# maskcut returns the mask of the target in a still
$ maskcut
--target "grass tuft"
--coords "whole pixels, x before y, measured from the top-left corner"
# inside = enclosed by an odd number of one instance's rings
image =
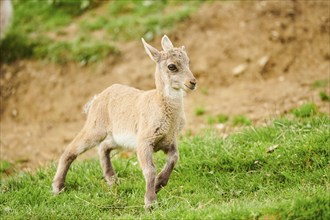
[[[313,103],[306,103],[302,105],[298,108],[292,110],[292,113],[297,117],[309,117],[316,114],[317,112],[317,106]]]
[[[200,106],[196,108],[195,111],[195,115],[198,116],[204,115],[206,111],[204,107]]]
[[[329,94],[328,96],[326,92],[322,91],[319,93],[320,100],[321,99],[323,101],[330,101],[330,97]]]
[[[326,87],[329,83],[329,80],[327,79],[320,79],[322,80],[317,80],[313,82],[312,87],[313,88],[322,88]]]
[[[215,117],[217,118],[217,122],[220,123],[224,123],[228,121],[229,119],[230,118],[226,115],[222,114],[219,114]]]
[[[234,126],[248,126],[252,124],[251,120],[246,117],[247,116],[242,115],[238,115],[233,118],[233,122],[232,122]]]
[[[15,168],[14,164],[13,164],[8,161],[4,160],[0,160],[0,178],[4,178],[11,175],[15,172]]]
[[[37,45],[36,41],[31,40],[23,35],[19,33],[11,32],[7,34],[6,38],[0,41],[0,62],[9,63],[19,59],[29,58],[29,57],[33,56],[34,50]]]
[[[222,124],[227,122],[229,119],[229,117],[227,115],[219,114],[215,116],[211,115],[207,117],[207,122],[210,126],[211,125],[218,123]]]
[[[207,117],[207,123],[210,125],[212,125],[216,123],[216,119],[215,116],[211,115]]]

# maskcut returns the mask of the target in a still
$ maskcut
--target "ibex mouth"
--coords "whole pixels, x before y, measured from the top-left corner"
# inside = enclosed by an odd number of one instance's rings
[[[193,90],[194,90],[196,86],[195,85],[191,85],[189,86],[185,84],[184,84],[188,89]]]

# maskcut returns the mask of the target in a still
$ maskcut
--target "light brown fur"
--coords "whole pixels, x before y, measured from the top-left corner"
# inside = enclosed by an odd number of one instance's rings
[[[83,128],[69,145],[61,156],[58,167],[53,183],[53,192],[56,194],[60,193],[64,187],[65,178],[70,165],[78,155],[95,146],[99,146],[99,154],[104,176],[109,185],[112,185],[116,180],[115,172],[111,164],[110,152],[114,149],[120,147],[134,148],[137,152],[138,160],[143,172],[146,182],[145,207],[149,208],[156,199],[156,193],[167,184],[171,173],[179,157],[177,145],[177,137],[184,125],[185,121],[185,116],[183,106],[183,98],[184,92],[188,87],[191,91],[195,88],[196,80],[191,72],[189,68],[189,61],[184,47],[180,48],[174,48],[167,36],[162,37],[162,46],[164,50],[160,52],[148,44],[142,39],[146,51],[152,60],[156,62],[156,71],[155,75],[156,83],[156,89],[148,91],[143,91],[130,87],[116,84],[111,86],[95,97],[86,107],[87,115],[87,119]],[[167,155],[167,161],[162,171],[156,177],[156,172],[152,157],[152,152],[160,150],[164,151]],[[176,70],[170,70],[170,65],[175,65]]]

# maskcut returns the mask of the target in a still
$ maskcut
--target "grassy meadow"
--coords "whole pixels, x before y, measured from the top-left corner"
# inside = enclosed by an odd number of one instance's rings
[[[114,166],[121,183],[110,188],[103,179],[99,161],[95,159],[83,162],[75,162],[68,173],[65,191],[57,197],[51,194],[51,182],[55,172],[55,165],[41,169],[33,173],[24,173],[1,180],[0,214],[3,219],[328,219],[330,215],[330,120],[328,116],[315,113],[309,115],[296,113],[300,111],[306,111],[306,106],[302,107],[293,111],[296,116],[277,119],[267,126],[259,127],[248,127],[224,139],[218,137],[215,131],[209,130],[199,135],[182,137],[179,144],[180,154],[180,160],[171,176],[169,183],[158,195],[158,202],[155,208],[150,212],[145,211],[143,199],[145,185],[144,180],[135,156],[129,159],[119,158],[118,154],[114,154],[113,159]],[[155,154],[156,166],[160,170],[165,161],[165,156],[160,152]]]
[[[133,0],[117,1],[83,0],[76,0],[72,1],[64,0],[12,0],[15,11],[11,27],[8,32],[6,38],[0,42],[0,61],[8,63],[21,59],[41,59],[45,61],[59,63],[76,62],[84,65],[96,62],[111,56],[116,57],[120,56],[120,51],[117,46],[117,42],[124,42],[134,39],[140,39],[142,36],[149,41],[165,32],[170,31],[176,23],[188,18],[191,13],[197,10],[202,1],[201,0],[191,1],[169,1],[165,0],[157,1],[137,1]]]

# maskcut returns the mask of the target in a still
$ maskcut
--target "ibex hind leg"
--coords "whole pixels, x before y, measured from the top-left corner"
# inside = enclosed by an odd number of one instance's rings
[[[107,182],[109,186],[111,186],[116,183],[118,183],[118,178],[117,180],[116,174],[113,168],[111,161],[110,153],[113,148],[112,148],[114,145],[113,138],[109,135],[100,145],[98,148],[99,158],[100,156],[100,161],[103,172],[104,177]]]
[[[69,168],[71,164],[79,155],[97,145],[101,143],[104,139],[106,135],[105,132],[99,132],[94,129],[83,129],[74,139],[67,147],[64,152],[61,156],[59,162],[56,174],[54,178],[52,186],[53,188],[53,193],[56,194],[60,193],[63,190],[66,176]]]

